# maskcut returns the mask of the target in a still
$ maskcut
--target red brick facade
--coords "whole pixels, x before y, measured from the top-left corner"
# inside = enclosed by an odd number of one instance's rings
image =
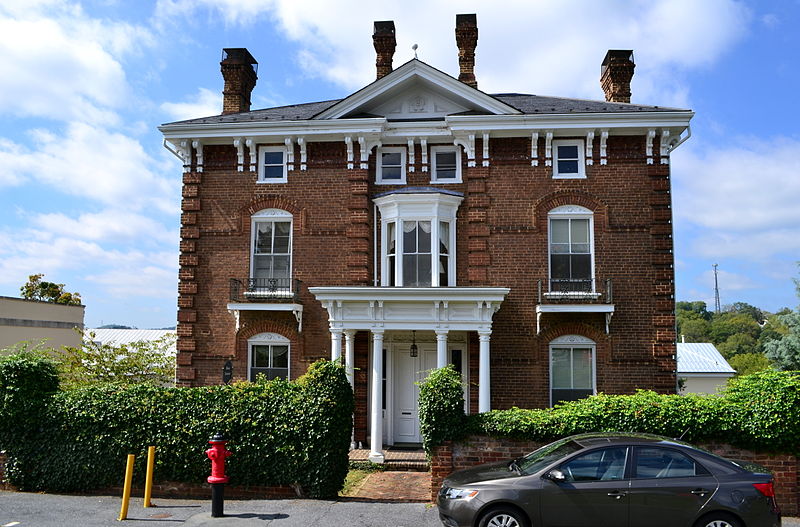
[[[543,444],[529,441],[493,438],[482,436],[473,436],[464,441],[456,443],[448,442],[444,445],[436,448],[431,458],[431,500],[435,501],[437,492],[445,478],[454,471],[472,466],[519,457],[538,448]],[[795,516],[800,514],[800,460],[797,456],[788,454],[770,454],[746,450],[725,444],[712,443],[700,444],[700,447],[727,458],[758,463],[774,473],[776,498],[784,516]]]

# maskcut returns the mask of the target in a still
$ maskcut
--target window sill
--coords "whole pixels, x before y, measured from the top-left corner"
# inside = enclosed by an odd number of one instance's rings
[[[588,177],[585,175],[567,175],[553,174],[552,177],[554,179],[585,179]]]
[[[375,184],[380,185],[403,185],[407,184],[405,179],[402,180],[377,180],[376,179]]]
[[[284,183],[284,184],[288,182],[288,180],[284,178],[285,179],[274,179],[270,180],[262,179],[257,180],[257,184],[277,184]]]
[[[458,184],[463,183],[462,179],[458,178],[460,179],[444,180],[432,180],[431,179],[430,184]]]

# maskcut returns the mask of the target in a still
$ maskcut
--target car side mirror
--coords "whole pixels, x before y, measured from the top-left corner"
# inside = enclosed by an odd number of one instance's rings
[[[556,483],[562,483],[566,481],[566,477],[562,471],[557,469],[553,469],[546,474],[545,477],[550,480]]]

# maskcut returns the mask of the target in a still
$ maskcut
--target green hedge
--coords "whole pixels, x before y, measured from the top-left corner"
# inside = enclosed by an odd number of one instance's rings
[[[743,447],[773,452],[800,453],[800,372],[780,372],[766,371],[734,379],[720,396],[680,395],[663,395],[650,391],[639,391],[633,395],[609,395],[601,394],[547,409],[519,409],[499,410],[467,416],[454,414],[452,408],[437,407],[436,394],[452,391],[453,379],[436,371],[429,378],[427,390],[421,390],[420,401],[421,428],[427,449],[449,440],[460,440],[468,433],[544,442],[579,433],[600,431],[643,432],[675,437],[682,436],[687,441],[719,441]],[[427,406],[439,409],[431,415],[421,410]]]
[[[39,415],[35,435],[25,442],[18,442],[15,437],[5,437],[0,447],[6,448],[8,457],[7,475],[12,484],[24,490],[79,491],[118,485],[122,483],[126,454],[137,454],[136,478],[143,481],[147,445],[157,446],[155,478],[163,481],[204,482],[210,471],[210,463],[204,453],[211,435],[221,431],[230,441],[227,446],[233,453],[226,463],[226,471],[235,485],[296,485],[311,497],[332,497],[341,488],[348,469],[348,454],[351,437],[353,394],[342,367],[327,361],[319,361],[310,367],[308,373],[295,382],[280,380],[197,388],[168,388],[145,385],[124,386],[104,385],[59,392],[50,397],[45,411]],[[5,404],[0,410],[0,417],[5,418],[11,410]],[[7,367],[4,361],[0,366],[0,373]]]

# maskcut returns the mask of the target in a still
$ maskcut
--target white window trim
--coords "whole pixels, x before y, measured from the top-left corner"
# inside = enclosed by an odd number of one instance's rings
[[[264,209],[256,213],[251,216],[251,235],[249,275],[248,278],[254,278],[254,267],[256,239],[256,224],[263,222],[284,222],[288,221],[290,225],[289,250],[289,279],[293,278],[293,240],[294,236],[293,225],[293,215],[286,211],[279,209],[271,208],[273,209]]]
[[[247,355],[248,359],[246,377],[250,381],[250,374],[252,369],[253,357],[252,347],[255,345],[285,345],[288,347],[287,356],[287,375],[286,380],[291,379],[291,343],[289,339],[279,334],[273,333],[261,333],[248,338]]]
[[[572,298],[583,296],[589,298],[596,298],[600,295],[596,291],[595,268],[594,222],[593,213],[590,209],[575,205],[564,205],[551,210],[548,214],[547,226],[548,232],[547,250],[548,276],[548,284],[551,284],[552,279],[551,256],[552,238],[551,219],[588,219],[590,254],[590,276],[592,288],[590,292],[571,292],[567,294],[563,292],[551,292],[549,286],[545,296],[548,297],[570,296]]]
[[[390,185],[395,184],[406,184],[407,164],[407,151],[406,147],[396,146],[398,147],[390,146],[386,147],[381,147],[377,148],[376,159],[376,184]],[[401,178],[398,180],[393,179],[384,181],[382,178],[382,153],[392,153],[398,151],[401,155]]]
[[[276,146],[259,146],[258,151],[258,178],[257,182],[261,184],[278,183],[288,183],[287,147],[283,146]],[[266,152],[281,152],[283,155],[283,173],[282,178],[265,178],[265,168],[263,160],[263,154]]]
[[[457,146],[442,145],[438,146],[430,146],[431,156],[431,184],[462,183],[461,152],[461,148]],[[456,156],[456,169],[455,178],[451,179],[438,179],[437,176],[436,154],[439,152],[455,152]]]
[[[586,179],[585,164],[585,148],[583,139],[561,139],[552,141],[553,161],[553,179]],[[577,146],[578,156],[578,174],[560,174],[558,171],[558,146]]]
[[[395,269],[395,287],[403,287],[402,264],[403,244],[402,221],[430,221],[432,227],[431,238],[432,278],[430,287],[451,287],[456,286],[457,253],[456,242],[457,223],[456,218],[457,210],[463,198],[446,194],[394,194],[375,199],[381,213],[381,274],[381,286],[389,287],[388,258],[388,223],[396,223]],[[449,223],[450,251],[448,261],[448,284],[439,284],[439,222]]]
[[[552,340],[549,344],[548,356],[549,368],[549,406],[553,407],[553,399],[552,395],[553,387],[553,348],[588,348],[591,350],[592,366],[592,391],[593,395],[597,395],[596,366],[596,343],[592,340],[586,337],[578,335],[565,335]]]

